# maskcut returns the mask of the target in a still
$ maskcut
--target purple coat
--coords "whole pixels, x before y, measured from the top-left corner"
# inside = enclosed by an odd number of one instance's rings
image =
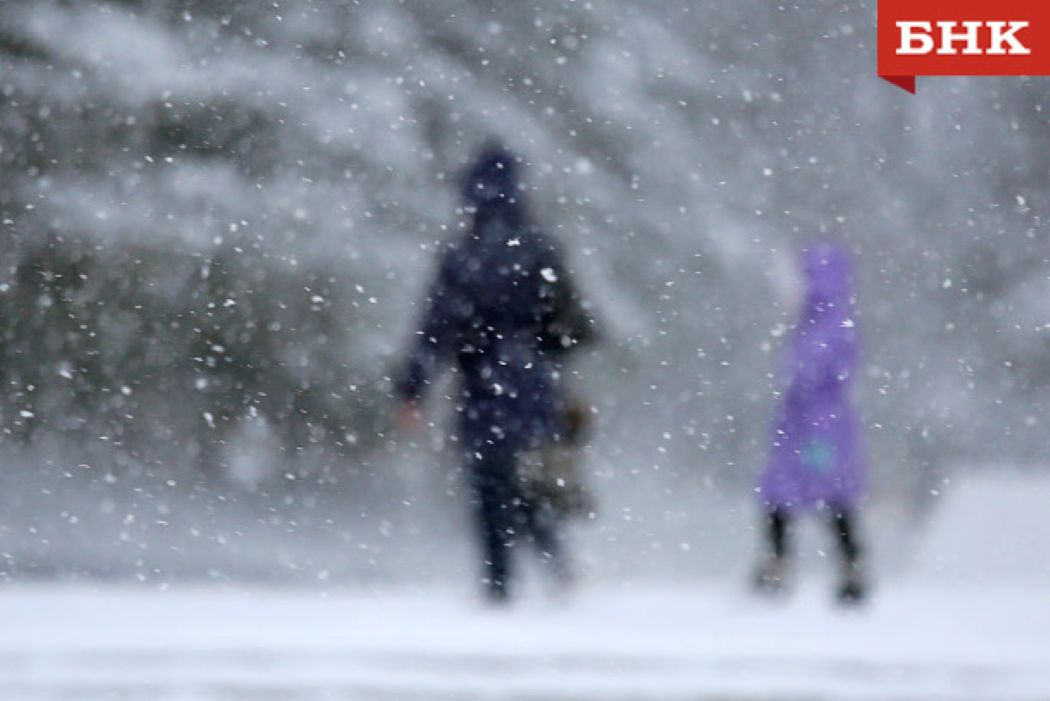
[[[849,509],[856,507],[862,495],[865,468],[858,419],[848,397],[849,386],[857,365],[858,339],[853,306],[853,281],[848,257],[842,250],[830,244],[818,244],[803,251],[802,259],[807,288],[806,298],[791,344],[787,367],[788,383],[775,420],[768,463],[760,483],[760,495],[765,507],[793,510],[824,506]]]

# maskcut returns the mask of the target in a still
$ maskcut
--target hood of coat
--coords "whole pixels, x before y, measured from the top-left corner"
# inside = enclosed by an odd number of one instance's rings
[[[520,197],[517,158],[513,153],[501,145],[491,144],[486,146],[464,176],[462,186],[462,193],[466,203],[479,209],[497,202],[516,203]]]
[[[847,316],[852,303],[853,289],[853,278],[851,262],[847,253],[841,246],[830,242],[819,242],[808,246],[802,250],[802,268],[806,291],[806,295],[802,317],[812,319],[829,316]]]

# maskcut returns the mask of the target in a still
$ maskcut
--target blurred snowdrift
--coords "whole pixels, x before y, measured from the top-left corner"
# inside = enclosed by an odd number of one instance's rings
[[[1009,471],[982,470],[952,486],[946,497],[946,503],[934,517],[930,529],[921,540],[916,555],[916,574],[938,581],[980,584],[997,581],[1047,581],[1050,577],[1050,558],[1046,546],[1050,541],[1050,480]]]

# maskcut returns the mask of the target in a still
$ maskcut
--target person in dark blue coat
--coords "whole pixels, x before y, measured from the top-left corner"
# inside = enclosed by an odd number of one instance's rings
[[[564,430],[564,404],[558,377],[559,357],[579,340],[572,332],[559,331],[557,319],[564,318],[563,300],[571,296],[568,277],[555,244],[529,222],[517,173],[517,158],[502,147],[488,146],[465,176],[462,196],[473,213],[473,224],[466,236],[448,245],[440,261],[437,278],[430,289],[418,334],[395,390],[403,402],[398,422],[406,426],[418,421],[418,405],[437,369],[452,360],[458,368],[460,386],[457,404],[460,436],[480,528],[486,591],[490,598],[500,602],[508,596],[512,549],[522,538],[531,539],[557,573],[563,562],[552,520],[542,518],[523,495],[514,467],[521,453],[560,440]]]

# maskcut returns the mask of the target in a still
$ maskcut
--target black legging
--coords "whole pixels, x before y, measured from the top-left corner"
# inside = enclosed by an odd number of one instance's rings
[[[850,510],[842,508],[831,508],[828,513],[830,525],[844,561],[849,565],[856,564],[861,554],[861,550],[856,534],[856,529],[853,515]],[[768,512],[767,521],[768,532],[773,555],[778,558],[785,558],[788,554],[788,531],[792,518],[787,510],[776,508]]]
[[[477,514],[484,569],[486,573],[485,584],[491,594],[498,597],[506,595],[512,571],[511,550],[523,540],[533,543],[546,561],[555,562],[560,559],[560,547],[556,531],[556,524],[548,508],[524,500],[515,473],[516,453],[501,442],[491,442],[478,447],[467,454],[472,479],[473,501]]]

